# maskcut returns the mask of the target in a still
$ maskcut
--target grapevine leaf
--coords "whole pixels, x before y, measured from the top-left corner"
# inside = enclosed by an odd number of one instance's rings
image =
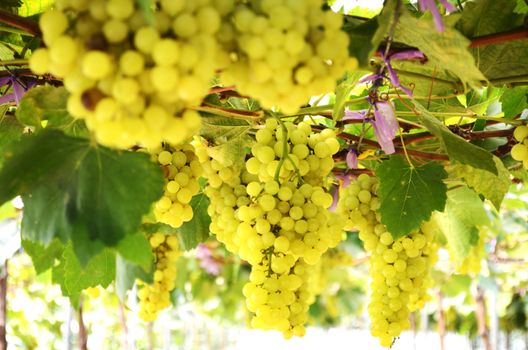
[[[150,269],[153,259],[153,254],[149,242],[144,234],[139,233],[132,235],[128,235],[118,243],[116,249],[122,257],[130,262],[140,266],[147,271]]]
[[[396,239],[407,235],[419,228],[422,222],[429,219],[433,211],[437,210],[442,211],[445,205],[447,188],[443,181],[448,176],[443,167],[438,162],[430,162],[418,167],[411,167],[402,156],[393,156],[388,161],[384,161],[377,169],[376,174],[379,178],[380,182],[378,193],[380,200],[380,207],[381,221]]]
[[[471,42],[454,29],[447,26],[444,32],[437,32],[433,20],[424,18],[416,18],[406,11],[401,15],[395,30],[394,40],[417,48],[424,53],[429,61],[436,65],[438,69],[452,73],[464,83],[474,87],[481,87],[481,81],[486,80],[485,76],[479,70],[475,64],[475,60],[467,48]],[[420,63],[415,63],[415,65],[420,65]]]
[[[41,128],[41,120],[45,120],[55,118],[61,118],[68,114],[66,107],[66,102],[68,97],[68,93],[64,87],[55,87],[47,85],[33,87],[24,95],[16,112],[16,115],[19,121],[25,125],[31,126],[37,128]]]
[[[516,0],[516,6],[514,10],[515,13],[520,14],[528,14],[528,3],[525,1],[527,0]]]
[[[365,75],[365,71],[358,70],[352,73],[346,73],[344,79],[340,82],[336,88],[335,93],[335,101],[333,110],[332,114],[334,121],[339,121],[343,118],[345,110],[345,104],[351,92],[354,88],[361,77]]]
[[[65,248],[58,265],[53,268],[52,277],[53,281],[61,286],[63,295],[68,296],[75,307],[79,307],[79,300],[80,294],[84,289],[101,285],[104,289],[115,279],[116,271],[116,257],[113,251],[106,249],[91,258],[88,262],[85,267],[82,267],[74,251],[71,242]]]
[[[495,175],[499,172],[491,154],[483,149],[473,144],[454,134],[423,106],[419,102],[413,101],[415,108],[420,114],[417,116],[423,126],[439,139],[443,145],[450,158],[464,164],[490,172]]]
[[[27,254],[31,257],[36,273],[40,274],[46,271],[54,266],[56,261],[60,258],[64,250],[64,247],[62,243],[59,239],[54,239],[47,247],[37,242],[29,240],[22,240],[22,246]]]
[[[11,154],[0,171],[0,204],[21,193],[25,204],[22,226],[24,238],[38,241],[46,245],[55,237],[59,237],[62,241],[73,240],[75,250],[83,265],[95,253],[104,246],[114,246],[130,232],[137,232],[141,222],[141,216],[149,211],[151,203],[161,197],[163,186],[163,178],[160,168],[150,161],[148,155],[135,152],[117,151],[91,144],[89,140],[71,137],[54,130],[44,130],[22,140],[13,146]]]
[[[182,249],[187,250],[193,249],[201,242],[203,242],[209,238],[209,226],[211,222],[211,219],[207,212],[208,207],[210,202],[208,198],[205,194],[201,193],[193,198],[190,203],[194,214],[192,219],[188,222],[183,224],[180,229],[181,233],[180,237],[182,245]]]
[[[167,235],[174,235],[179,233],[178,229],[174,228],[170,225],[158,222],[154,223],[143,223],[141,226],[140,230],[146,234],[151,235],[149,234],[161,233]]]
[[[394,19],[394,12],[396,11],[397,1],[390,0],[385,2],[382,12],[377,16],[372,18],[367,21],[357,24],[351,21],[345,24],[345,30],[348,34],[350,39],[349,50],[350,55],[358,59],[360,67],[368,67],[370,59],[373,55],[374,51],[378,49],[379,45],[386,35]]]
[[[0,168],[4,161],[6,156],[9,152],[8,150],[13,142],[18,141],[22,137],[24,128],[16,119],[14,116],[8,115],[4,113],[7,111],[8,105],[0,106]]]
[[[524,15],[515,13],[515,1],[507,0],[483,0],[476,2],[468,2],[457,25],[461,32],[468,37],[477,37],[497,33],[504,32],[524,26]],[[497,79],[501,80],[505,78],[509,80],[514,77],[528,74],[528,61],[519,58],[528,56],[528,39],[522,39],[484,46],[475,48],[471,50],[473,55],[477,60],[480,71],[490,80]]]
[[[67,100],[69,95],[64,87],[56,87],[45,85],[32,88],[24,95],[16,112],[16,116],[21,123],[39,129],[42,127],[42,120],[47,120],[46,128],[53,128],[62,130],[68,134],[75,136],[87,136],[88,132],[83,121],[73,118],[67,111]]]
[[[460,187],[449,192],[445,210],[442,212],[435,213],[435,219],[440,229],[448,240],[448,243],[454,254],[455,260],[460,262],[466,257],[472,247],[477,243],[479,233],[478,226],[489,224],[489,219],[487,215],[482,202],[477,194],[472,190],[467,187]]]
[[[222,143],[246,134],[252,128],[252,124],[251,124],[245,120],[216,116],[209,114],[202,114],[202,128],[200,133],[204,138]]]
[[[145,282],[148,283],[152,282],[152,274],[147,272],[142,268],[137,265],[130,263],[128,259],[123,258],[120,254],[117,254],[116,261],[116,274],[115,278],[116,288],[116,292],[118,296],[121,300],[125,300],[126,292],[132,288],[136,279],[140,279]]]
[[[449,278],[446,278],[440,286],[443,293],[448,297],[455,297],[461,293],[469,290],[472,282],[471,277],[464,275],[449,275]]]
[[[20,248],[21,246],[19,230],[19,225],[15,219],[8,219],[6,220],[0,221],[0,264],[3,265],[6,260],[11,258]]]
[[[501,203],[509,189],[510,185],[510,177],[508,171],[499,158],[492,156],[498,170],[498,174],[496,175],[484,170],[478,169],[468,165],[460,164],[455,164],[453,168],[453,172],[458,178],[463,178],[467,185],[472,188],[478,193],[483,195],[486,199],[490,200],[496,209],[499,210]]]
[[[518,87],[506,89],[500,100],[502,104],[502,109],[505,118],[512,118],[519,114],[523,112],[524,109],[528,108],[528,87],[522,86]]]

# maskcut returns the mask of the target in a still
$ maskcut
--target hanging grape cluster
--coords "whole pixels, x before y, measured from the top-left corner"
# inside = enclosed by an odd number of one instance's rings
[[[184,223],[190,221],[193,217],[193,210],[190,204],[192,198],[199,192],[200,188],[198,180],[202,173],[202,167],[195,154],[194,147],[190,144],[183,144],[185,145],[171,147],[168,144],[151,151],[153,161],[157,162],[162,168],[165,180],[164,193],[161,199],[155,204],[154,211],[156,221],[170,225],[175,228],[179,227]]]
[[[138,294],[140,308],[139,313],[140,318],[145,321],[154,321],[157,317],[158,313],[171,305],[170,296],[170,292],[175,288],[176,270],[176,261],[181,254],[177,237],[173,235],[168,235],[157,233],[149,236],[149,241],[152,248],[155,260],[155,271],[153,275],[153,283],[149,284],[139,280],[136,282],[139,287]]]
[[[235,84],[240,92],[258,99],[266,109],[277,105],[284,113],[293,113],[311,97],[331,91],[335,88],[335,81],[348,69],[355,69],[358,61],[349,57],[348,50],[349,38],[341,29],[343,22],[341,16],[331,11],[322,11],[320,0],[295,1],[263,0],[250,2],[240,2],[229,16],[230,20],[223,23],[217,34],[218,39],[230,54],[231,62],[222,72],[221,77],[226,84]]]
[[[395,337],[399,336],[402,331],[410,327],[409,316],[410,312],[422,308],[428,298],[427,289],[431,282],[429,275],[429,269],[435,262],[437,258],[437,248],[433,240],[435,232],[429,223],[423,224],[419,230],[405,237],[394,240],[391,234],[380,221],[380,216],[376,212],[379,206],[379,200],[377,196],[378,179],[362,174],[346,188],[342,192],[337,209],[347,217],[346,229],[357,229],[366,250],[370,253],[371,296],[368,310],[371,321],[371,335],[378,337],[382,346],[388,347],[392,344]]]
[[[215,37],[221,25],[222,17],[234,5],[229,1],[184,1],[162,0],[154,2],[158,10],[152,13],[152,25],[145,13],[134,0],[56,0],[56,9],[45,12],[40,19],[40,26],[46,46],[35,51],[30,60],[30,68],[37,74],[50,73],[64,80],[64,85],[71,94],[68,101],[68,110],[73,116],[84,119],[100,143],[114,147],[127,148],[137,144],[152,148],[164,141],[177,145],[189,138],[200,129],[200,115],[188,107],[199,105],[207,93],[216,69],[222,66],[226,58]]]
[[[331,156],[338,152],[340,146],[333,131],[328,129],[316,134],[308,123],[302,122],[297,125],[270,118],[256,134],[256,142],[240,176],[232,173],[232,167],[207,157],[206,151],[197,150],[197,154],[203,154],[205,173],[213,179],[205,191],[211,200],[209,213],[212,218],[211,230],[228,249],[250,263],[252,269],[249,282],[243,289],[248,309],[255,314],[251,322],[254,328],[275,329],[283,332],[285,337],[304,335],[308,308],[314,300],[314,290],[310,283],[313,267],[328,248],[336,246],[343,238],[342,221],[337,215],[327,212],[334,198],[321,185],[335,164]]]

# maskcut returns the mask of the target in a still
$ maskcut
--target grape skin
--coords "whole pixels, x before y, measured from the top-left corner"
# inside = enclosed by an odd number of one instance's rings
[[[511,150],[511,155],[513,159],[517,160],[522,162],[524,169],[528,169],[528,126],[522,125],[517,127],[514,131],[514,138],[519,142],[513,146]]]

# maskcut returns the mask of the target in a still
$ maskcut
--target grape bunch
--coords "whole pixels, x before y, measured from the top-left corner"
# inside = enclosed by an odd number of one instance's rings
[[[191,220],[193,216],[193,211],[189,201],[199,192],[200,188],[198,180],[203,171],[200,163],[195,154],[194,147],[187,143],[180,146],[170,146],[166,144],[150,151],[152,159],[162,167],[165,180],[164,193],[161,199],[156,202],[154,209],[156,221],[168,224],[175,228],[179,228],[182,224]]]
[[[198,131],[201,123],[200,115],[189,107],[199,105],[208,92],[210,82],[214,78],[216,69],[226,64],[227,56],[218,45],[216,35],[220,28],[223,16],[232,10],[233,1],[221,0],[187,1],[166,0],[152,1],[157,10],[149,14],[133,0],[57,0],[55,9],[44,12],[39,21],[46,47],[37,49],[30,58],[29,67],[37,74],[49,73],[64,80],[64,85],[70,94],[67,109],[75,117],[85,119],[87,125],[100,143],[113,147],[128,148],[137,144],[151,148],[164,141],[174,144],[180,144]]]
[[[519,161],[523,163],[524,169],[528,169],[528,126],[522,125],[515,128],[514,133],[514,138],[519,142],[513,146],[511,150],[511,154],[512,158]]]
[[[196,147],[196,153],[202,164],[205,175],[209,181],[204,193],[211,199],[208,211],[212,219],[210,229],[228,250],[238,255],[251,265],[250,281],[246,284],[243,291],[249,311],[255,314],[250,324],[255,328],[280,330],[287,337],[304,335],[309,305],[314,302],[313,271],[322,254],[331,247],[335,247],[343,238],[342,220],[338,215],[327,212],[334,198],[323,188],[324,180],[334,166],[332,155],[338,152],[340,146],[332,130],[325,130],[320,133],[314,133],[310,125],[304,122],[297,124],[270,119],[256,132],[256,142],[252,148],[252,152],[243,169],[239,171],[232,163],[213,158],[203,143]]]
[[[238,90],[259,100],[265,108],[279,107],[286,114],[294,113],[313,96],[322,94],[334,89],[336,80],[340,78],[345,71],[355,69],[358,61],[348,55],[349,38],[341,29],[343,22],[339,15],[330,11],[323,11],[319,0],[296,1],[262,0],[263,1],[241,2],[229,16],[230,20],[222,24],[217,34],[218,40],[230,55],[231,63],[220,73],[223,83],[236,85]]]
[[[376,211],[379,206],[379,200],[376,195],[378,184],[378,180],[363,173],[342,191],[337,210],[347,217],[346,229],[357,229],[366,250],[370,253],[371,296],[368,309],[371,320],[371,335],[378,337],[382,346],[387,347],[391,345],[394,339],[404,330],[410,328],[409,313],[422,307],[428,298],[427,289],[430,283],[429,269],[435,262],[437,258],[437,252],[436,245],[433,241],[435,229],[430,223],[426,223],[417,231],[405,237],[394,240],[391,234],[380,221],[380,216]]]
[[[313,267],[320,261],[321,255],[331,247],[335,247],[343,239],[342,220],[337,215],[327,212],[334,199],[322,185],[334,165],[332,155],[338,152],[340,146],[332,130],[328,129],[314,134],[310,125],[303,122],[297,124],[268,119],[263,127],[256,134],[256,143],[252,148],[252,153],[246,164],[246,170],[258,179],[246,185],[249,203],[235,209],[235,217],[240,221],[233,240],[239,243],[239,255],[253,266],[249,281],[244,290],[248,309],[255,314],[252,320],[253,327],[280,330],[286,338],[304,335],[309,305],[314,302]]]
[[[149,237],[149,241],[152,248],[155,260],[155,271],[153,277],[154,281],[151,285],[140,280],[136,281],[139,287],[138,294],[140,307],[139,314],[140,318],[147,322],[156,320],[159,311],[171,306],[170,293],[175,287],[176,271],[176,261],[181,254],[177,237],[173,235],[167,235],[159,233],[155,233]]]

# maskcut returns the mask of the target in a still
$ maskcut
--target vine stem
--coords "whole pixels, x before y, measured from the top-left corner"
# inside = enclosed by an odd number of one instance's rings
[[[486,35],[478,37],[472,38],[471,42],[469,46],[470,48],[474,48],[484,46],[505,42],[519,40],[526,38],[528,38],[528,29],[524,28],[518,28],[513,30],[504,32]]]
[[[0,10],[0,22],[22,30],[27,33],[31,35],[40,37],[42,34],[39,27],[37,22],[15,14],[9,12],[4,10]]]
[[[466,117],[476,119],[495,121],[501,123],[507,124],[518,125],[523,124],[523,122],[519,120],[506,119],[502,117],[484,116],[479,116],[472,112],[430,112],[430,114],[436,117],[443,118],[461,117]],[[416,116],[415,112],[399,111],[395,113],[399,116]]]

